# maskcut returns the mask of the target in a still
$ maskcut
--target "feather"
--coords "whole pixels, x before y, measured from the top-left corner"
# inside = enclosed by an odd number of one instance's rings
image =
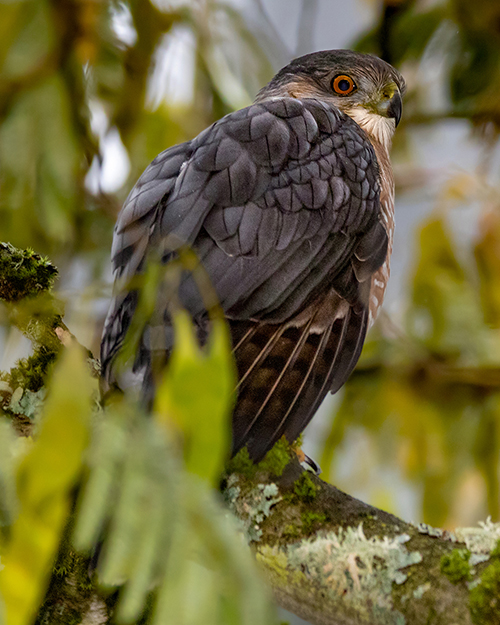
[[[303,430],[328,391],[340,388],[358,361],[368,322],[371,278],[385,260],[388,239],[380,222],[379,171],[374,150],[365,133],[345,114],[316,100],[280,98],[263,101],[224,117],[190,142],[163,152],[147,169],[131,193],[120,215],[113,245],[115,274],[130,276],[142,271],[147,251],[173,235],[194,248],[209,275],[230,325],[239,378],[237,403],[233,415],[233,454],[246,445],[253,460],[259,460],[283,434],[291,441]],[[137,305],[137,291],[126,294],[116,294],[106,322],[102,344],[103,370],[107,383],[113,383],[113,360],[122,343]],[[172,346],[173,334],[169,315],[160,310],[155,316],[163,321],[164,341],[153,339],[163,326],[151,323],[145,329],[136,363],[144,374],[144,398],[152,399],[154,392],[151,371],[155,345],[161,345],[166,359]],[[199,325],[201,341],[206,334],[208,320],[201,296],[192,277],[187,272],[180,282],[179,299]],[[176,255],[173,246],[164,259]]]

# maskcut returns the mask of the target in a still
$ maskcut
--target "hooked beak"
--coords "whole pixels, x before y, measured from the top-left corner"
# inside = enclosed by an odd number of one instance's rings
[[[378,113],[383,116],[395,119],[395,126],[397,127],[400,121],[402,114],[402,99],[400,93],[397,88],[396,90],[390,99],[385,100],[380,103],[378,107]]]

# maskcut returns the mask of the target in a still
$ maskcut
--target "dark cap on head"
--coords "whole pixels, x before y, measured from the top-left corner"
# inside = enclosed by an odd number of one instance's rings
[[[373,76],[379,76],[381,80],[391,80],[395,82],[402,95],[405,90],[405,81],[401,74],[392,66],[376,56],[344,49],[337,49],[311,53],[294,59],[286,66],[282,68],[262,91],[273,91],[283,85],[299,77],[308,78],[312,80],[322,79],[328,74],[333,72],[338,73],[349,72],[354,70],[360,73]]]

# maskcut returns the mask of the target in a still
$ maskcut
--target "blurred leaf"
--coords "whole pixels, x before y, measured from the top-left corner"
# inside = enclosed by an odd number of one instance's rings
[[[439,527],[446,523],[452,508],[456,491],[465,472],[474,465],[473,446],[481,425],[483,399],[468,388],[458,384],[445,384],[430,373],[394,365],[377,371],[355,373],[345,386],[343,400],[335,415],[328,439],[325,443],[321,465],[326,474],[332,475],[332,467],[342,473],[333,463],[338,464],[343,457],[341,453],[342,447],[356,428],[361,428],[373,446],[374,456],[371,460],[368,478],[363,473],[360,478],[364,488],[371,486],[377,490],[370,495],[370,499],[383,493],[388,503],[388,495],[382,491],[384,483],[395,495],[402,496],[394,484],[395,476],[408,480],[405,488],[415,487],[421,496],[423,521]],[[496,460],[490,455],[487,465],[495,467],[499,456],[495,446]],[[350,486],[335,476],[335,484],[344,489]],[[397,508],[392,508],[391,512],[398,513]]]
[[[498,73],[500,66],[500,56],[498,44],[482,31],[475,31],[464,30],[459,39],[460,51],[450,63],[450,84],[452,101],[459,106],[468,106],[472,112],[477,104],[474,100],[477,96],[482,96],[491,89],[492,83],[498,88]]]
[[[379,22],[357,40],[354,47],[357,50],[383,56],[390,55],[388,61],[397,66],[407,60],[418,59],[422,57],[429,43],[436,32],[450,16],[450,6],[445,1],[429,9],[422,3],[411,1],[403,2],[390,4],[384,3]]]
[[[480,293],[485,322],[495,328],[500,328],[500,215],[498,210],[492,210],[483,215],[479,223],[480,230],[479,237],[474,250],[480,281]]]
[[[394,29],[392,41],[396,61],[400,63],[405,60],[410,59],[417,59],[422,57],[429,42],[438,30],[449,17],[449,9],[444,3],[426,11],[412,10],[405,12],[396,23]]]
[[[144,273],[134,276],[127,284],[121,283],[116,285],[115,289],[122,289],[126,296],[132,298],[137,298],[137,306],[127,331],[122,347],[117,355],[115,367],[119,371],[128,367],[135,359],[139,349],[140,341],[146,325],[154,314],[162,287],[162,278],[169,269],[165,270],[155,258],[152,262],[148,262]]]
[[[3,80],[9,80],[18,79],[24,75],[37,69],[42,61],[46,61],[55,41],[55,35],[50,13],[49,5],[46,0],[14,0],[13,2],[2,2],[2,18],[0,22],[0,75]]]
[[[411,333],[424,343],[431,353],[458,359],[464,363],[478,364],[489,357],[488,350],[488,338],[485,334],[479,300],[461,265],[458,261],[443,218],[432,216],[421,229],[417,266],[413,280],[413,305],[408,314],[408,323]]]
[[[77,141],[73,133],[68,96],[60,79],[54,77],[19,97],[15,107],[0,129],[0,161],[3,171],[2,184],[3,196],[0,208],[6,220],[12,219],[11,228],[18,224],[19,230],[12,237],[12,241],[24,247],[41,235],[57,241],[64,241],[73,235],[73,217],[79,202],[75,185],[75,176],[80,168]]]
[[[122,414],[112,409],[107,412],[106,418],[99,421],[93,434],[90,449],[88,463],[92,469],[86,481],[85,487],[80,494],[79,507],[83,511],[78,514],[74,532],[74,544],[78,550],[89,550],[96,544],[102,531],[110,501],[114,501],[117,480],[127,449],[127,445],[130,441],[126,427],[130,417],[124,410]]]
[[[196,338],[190,317],[185,311],[179,311],[173,318],[175,337],[175,342],[164,377],[158,390],[155,409],[159,421],[175,424],[182,433],[184,454],[188,471],[206,479],[212,484],[217,484],[227,456],[230,437],[230,418],[235,396],[236,378],[228,329],[225,322],[220,319],[213,319],[209,340],[206,349],[201,349]]]
[[[486,32],[491,36],[493,35],[500,36],[500,4],[494,0],[475,0],[474,4],[467,0],[456,0],[452,3],[457,21],[466,27],[475,30],[482,30]]]
[[[64,351],[54,373],[39,435],[18,466],[16,471],[18,514],[9,529],[8,536],[0,542],[1,561],[4,567],[0,572],[0,594],[4,600],[6,615],[6,625],[28,625],[36,613],[49,580],[51,565],[58,548],[63,529],[67,521],[71,505],[71,491],[79,476],[82,466],[82,456],[87,444],[93,385],[82,354],[76,347]]]
[[[426,11],[419,10],[418,6],[412,10],[405,11],[395,22],[391,35],[391,48],[394,56],[393,61],[398,64],[408,60],[417,59],[422,57],[430,41],[443,24],[449,17],[449,9],[444,3]]]
[[[205,483],[183,469],[170,429],[145,416],[137,406],[122,401],[103,414],[93,441],[90,457],[90,475],[80,498],[74,541],[78,549],[91,549],[97,536],[103,541],[102,552],[98,565],[99,582],[108,587],[123,586],[117,606],[117,620],[121,623],[134,623],[144,611],[147,596],[154,590],[157,594],[152,620],[157,625],[167,622],[197,625],[200,615],[204,615],[204,622],[220,625],[248,625],[272,623],[272,607],[248,548],[236,530],[236,523],[223,507],[216,494]]]
[[[12,524],[17,510],[17,500],[15,491],[14,466],[14,451],[16,443],[16,437],[10,423],[5,418],[1,418],[0,421],[0,533],[8,531],[8,527]]]
[[[486,485],[488,514],[493,518],[499,518],[500,514],[500,505],[499,494],[500,490],[498,466],[500,455],[500,397],[498,391],[490,397],[486,399],[482,402],[481,411],[481,416],[476,435],[473,451],[477,467],[481,470]]]

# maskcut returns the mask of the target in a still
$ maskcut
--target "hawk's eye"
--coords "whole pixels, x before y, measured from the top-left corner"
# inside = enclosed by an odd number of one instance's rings
[[[353,80],[349,76],[345,75],[338,75],[333,79],[332,83],[332,87],[335,93],[342,95],[347,95],[351,93],[355,90],[356,86]]]

